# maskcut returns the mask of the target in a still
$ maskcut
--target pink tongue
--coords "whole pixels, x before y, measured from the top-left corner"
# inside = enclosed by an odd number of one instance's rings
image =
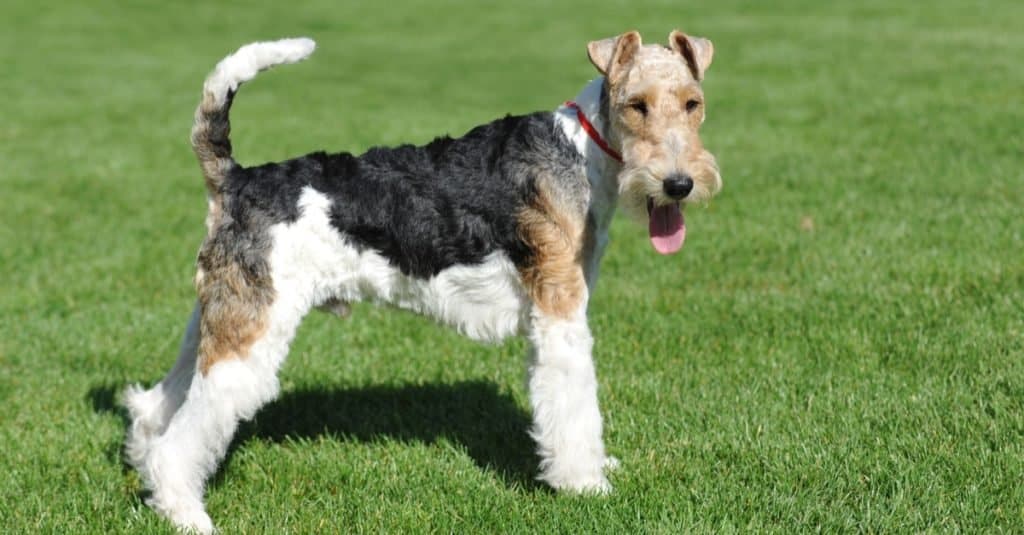
[[[686,230],[683,215],[677,203],[663,206],[653,206],[649,211],[649,232],[652,245],[659,253],[665,255],[677,252],[682,246],[685,239]]]

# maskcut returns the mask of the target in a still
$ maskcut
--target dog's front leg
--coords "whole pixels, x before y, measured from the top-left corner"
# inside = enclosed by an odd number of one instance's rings
[[[538,444],[538,453],[541,459],[539,479],[560,490],[589,493],[607,493],[612,489],[603,472],[606,460],[602,436],[602,422],[597,399],[597,384],[591,353],[593,342],[587,323],[584,304],[566,317],[558,317],[546,314],[536,307],[531,315],[530,340],[532,344],[528,384],[534,419],[531,435]]]

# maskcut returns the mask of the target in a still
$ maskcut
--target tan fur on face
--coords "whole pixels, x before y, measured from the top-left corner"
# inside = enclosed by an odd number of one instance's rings
[[[565,208],[548,193],[541,182],[539,193],[533,205],[523,209],[519,215],[520,236],[535,254],[528,266],[520,269],[520,275],[534,304],[547,315],[562,318],[569,318],[579,308],[586,297],[586,285],[580,259],[583,242],[584,222],[570,215],[572,211]]]
[[[627,212],[645,218],[648,197],[659,205],[677,202],[664,195],[661,182],[671,175],[686,175],[694,180],[694,189],[684,202],[706,201],[721,189],[721,178],[714,156],[705,150],[699,136],[699,129],[705,117],[704,97],[700,81],[712,60],[713,46],[710,41],[674,31],[670,34],[669,46],[641,45],[639,34],[632,32],[611,40],[596,41],[587,46],[591,60],[606,75],[608,85],[610,136],[613,146],[619,146],[625,165],[619,176],[621,203]]]

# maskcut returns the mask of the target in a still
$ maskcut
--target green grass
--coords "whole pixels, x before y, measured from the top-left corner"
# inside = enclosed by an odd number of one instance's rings
[[[688,244],[677,257],[657,257],[640,226],[619,219],[591,309],[608,449],[622,460],[614,495],[602,499],[559,496],[534,483],[521,340],[494,347],[476,345],[411,315],[359,305],[349,321],[313,314],[303,326],[282,374],[283,396],[243,429],[208,493],[208,510],[225,533],[282,532],[921,532],[1019,532],[1024,530],[1024,126],[1024,2],[982,2],[622,2],[388,3],[308,2],[254,8],[245,3],[5,2],[0,9],[0,400],[0,523],[6,532],[169,532],[170,527],[142,505],[138,475],[124,467],[120,451],[125,422],[116,400],[125,383],[157,381],[170,366],[193,297],[190,280],[205,209],[203,186],[186,139],[202,79],[218,59],[245,41],[311,34],[321,47],[311,61],[269,72],[244,89],[233,112],[235,152],[244,163],[258,163],[321,148],[353,150],[459,132],[502,114],[554,108],[593,75],[583,43],[637,27],[650,42],[663,42],[673,26],[713,39],[717,51],[705,85],[710,115],[702,136],[722,165],[726,189],[707,209],[690,210]]]

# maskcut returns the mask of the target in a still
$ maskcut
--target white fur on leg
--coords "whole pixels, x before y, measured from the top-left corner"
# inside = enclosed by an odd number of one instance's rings
[[[198,375],[194,378],[186,400],[172,419],[165,433],[153,441],[149,454],[138,469],[152,494],[147,503],[179,527],[208,534],[214,528],[203,508],[202,500],[205,481],[213,472],[225,453],[240,419],[251,417],[260,406],[277,393],[277,380],[273,374],[260,374],[247,361],[229,360],[215,364],[205,377]]]
[[[263,337],[256,341],[245,358],[226,360],[214,364],[206,375],[195,374],[184,402],[173,416],[164,433],[152,441],[148,454],[137,467],[147,488],[153,492],[147,503],[180,528],[207,534],[214,529],[202,503],[205,483],[225,454],[240,420],[250,420],[259,408],[277,396],[279,384],[276,374],[283,361],[300,320],[309,309],[299,292],[283,292],[270,309],[269,327]],[[280,288],[288,288],[288,281],[280,281]]]
[[[147,455],[153,439],[164,432],[173,415],[178,409],[184,400],[195,373],[199,334],[199,307],[197,302],[194,308],[181,343],[179,354],[175,364],[166,377],[151,389],[145,391],[140,385],[132,385],[127,388],[124,395],[124,404],[129,413],[131,422],[127,435],[125,446],[126,455],[130,463],[138,469]]]
[[[593,341],[586,321],[584,304],[569,320],[546,317],[535,309],[531,315],[532,362],[530,366],[528,384],[535,421],[530,433],[538,445],[538,452],[541,458],[539,478],[556,489],[587,493],[608,493],[611,487],[604,474],[606,460],[602,438],[602,422],[597,399],[597,384],[591,354]]]

